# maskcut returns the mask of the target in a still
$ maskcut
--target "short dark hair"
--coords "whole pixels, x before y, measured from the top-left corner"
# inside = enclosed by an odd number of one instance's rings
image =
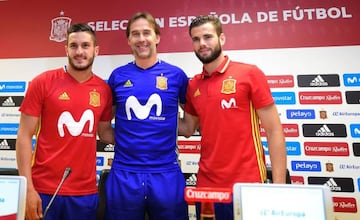
[[[128,22],[126,30],[126,37],[128,38],[130,35],[130,29],[132,24],[138,19],[143,18],[147,20],[153,28],[156,35],[160,35],[160,27],[155,20],[155,19],[150,13],[146,12],[138,12],[133,15]]]
[[[90,34],[94,42],[94,45],[97,45],[97,41],[96,37],[95,32],[88,24],[82,23],[75,23],[70,26],[67,32],[67,40],[68,42],[69,36],[71,33],[80,32],[86,32]]]
[[[218,17],[211,15],[201,15],[192,20],[192,21],[189,27],[189,34],[191,37],[191,30],[195,27],[197,27],[206,23],[212,23],[215,28],[217,34],[219,37],[222,32],[223,34],[222,25],[222,24]]]

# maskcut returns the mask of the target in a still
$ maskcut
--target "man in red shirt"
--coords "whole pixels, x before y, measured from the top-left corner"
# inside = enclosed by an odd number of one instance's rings
[[[192,135],[197,127],[200,126],[201,140],[201,148],[198,174],[197,179],[197,187],[223,187],[232,188],[235,182],[256,182],[261,183],[266,180],[266,168],[264,152],[260,136],[260,121],[266,132],[272,168],[274,183],[285,183],[286,171],[286,150],[283,129],[264,73],[254,65],[231,61],[228,56],[223,54],[222,47],[225,42],[225,35],[222,31],[222,26],[218,18],[211,16],[200,16],[192,21],[189,30],[195,54],[203,64],[203,72],[194,76],[189,83],[186,100],[184,117],[179,121],[179,134],[188,137]],[[233,219],[233,209],[232,204],[215,204],[216,220]],[[197,204],[197,214],[200,208]]]
[[[111,90],[104,80],[92,73],[93,61],[99,50],[94,31],[87,24],[75,24],[69,27],[65,49],[68,59],[68,64],[62,68],[47,71],[35,77],[30,84],[20,108],[21,114],[16,145],[17,162],[19,174],[27,178],[26,220],[42,219],[96,219],[98,199],[96,180],[96,139],[98,134],[101,139],[109,143],[114,143],[113,131],[110,123],[113,117],[112,112],[112,95]],[[61,181],[69,170],[68,167],[72,170],[59,189],[58,194],[51,207],[49,204]],[[35,134],[36,141],[34,152],[32,152],[32,139]]]

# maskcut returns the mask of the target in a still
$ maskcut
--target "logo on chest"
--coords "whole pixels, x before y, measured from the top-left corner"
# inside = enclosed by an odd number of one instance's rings
[[[224,94],[232,94],[236,93],[236,80],[231,77],[231,76],[227,79],[223,80],[222,84],[221,93]],[[221,101],[221,108],[224,109],[237,108],[237,106],[235,98],[230,98],[229,100],[223,99]]]
[[[221,93],[226,94],[231,94],[236,93],[236,80],[230,77],[230,78],[223,80],[222,84]]]
[[[137,118],[143,120],[147,118],[149,118],[155,120],[164,120],[164,118],[160,116],[162,112],[162,102],[161,97],[157,94],[156,93],[151,95],[145,105],[141,105],[141,104],[135,96],[129,96],[125,104],[127,119],[130,120],[132,119],[132,112],[134,113]],[[150,116],[151,109],[155,106],[156,111],[155,112],[156,116]]]

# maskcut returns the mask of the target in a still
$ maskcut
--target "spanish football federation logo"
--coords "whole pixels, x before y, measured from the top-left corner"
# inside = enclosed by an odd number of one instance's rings
[[[95,91],[91,91],[89,94],[90,98],[89,100],[89,104],[95,107],[99,107],[100,105],[100,95],[97,91],[93,90]]]
[[[232,94],[236,92],[236,80],[231,77],[230,77],[227,79],[223,80],[222,86],[221,93],[226,94]]]
[[[156,88],[160,89],[161,90],[166,90],[168,89],[167,78],[163,76],[163,74],[160,75],[162,76],[157,76],[156,79]]]
[[[327,119],[328,118],[327,115],[327,111],[323,110],[321,110],[319,111],[320,117],[320,119]]]
[[[62,42],[66,40],[67,31],[70,26],[71,20],[72,19],[68,17],[64,17],[64,13],[62,10],[60,13],[60,17],[57,17],[51,20],[51,25],[52,23],[50,36],[49,38],[51,41]]]

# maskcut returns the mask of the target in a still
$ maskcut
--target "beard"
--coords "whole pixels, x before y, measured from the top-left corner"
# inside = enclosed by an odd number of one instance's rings
[[[93,56],[89,58],[87,64],[83,65],[78,65],[74,62],[73,61],[69,56],[68,59],[69,64],[72,68],[73,69],[77,71],[83,71],[89,69],[93,64],[94,60],[94,56]]]
[[[213,61],[217,59],[222,52],[222,47],[221,49],[220,44],[219,44],[212,50],[211,51],[210,55],[205,56],[201,56],[198,52],[195,52],[195,53],[198,58],[203,64],[207,64],[212,62]]]

